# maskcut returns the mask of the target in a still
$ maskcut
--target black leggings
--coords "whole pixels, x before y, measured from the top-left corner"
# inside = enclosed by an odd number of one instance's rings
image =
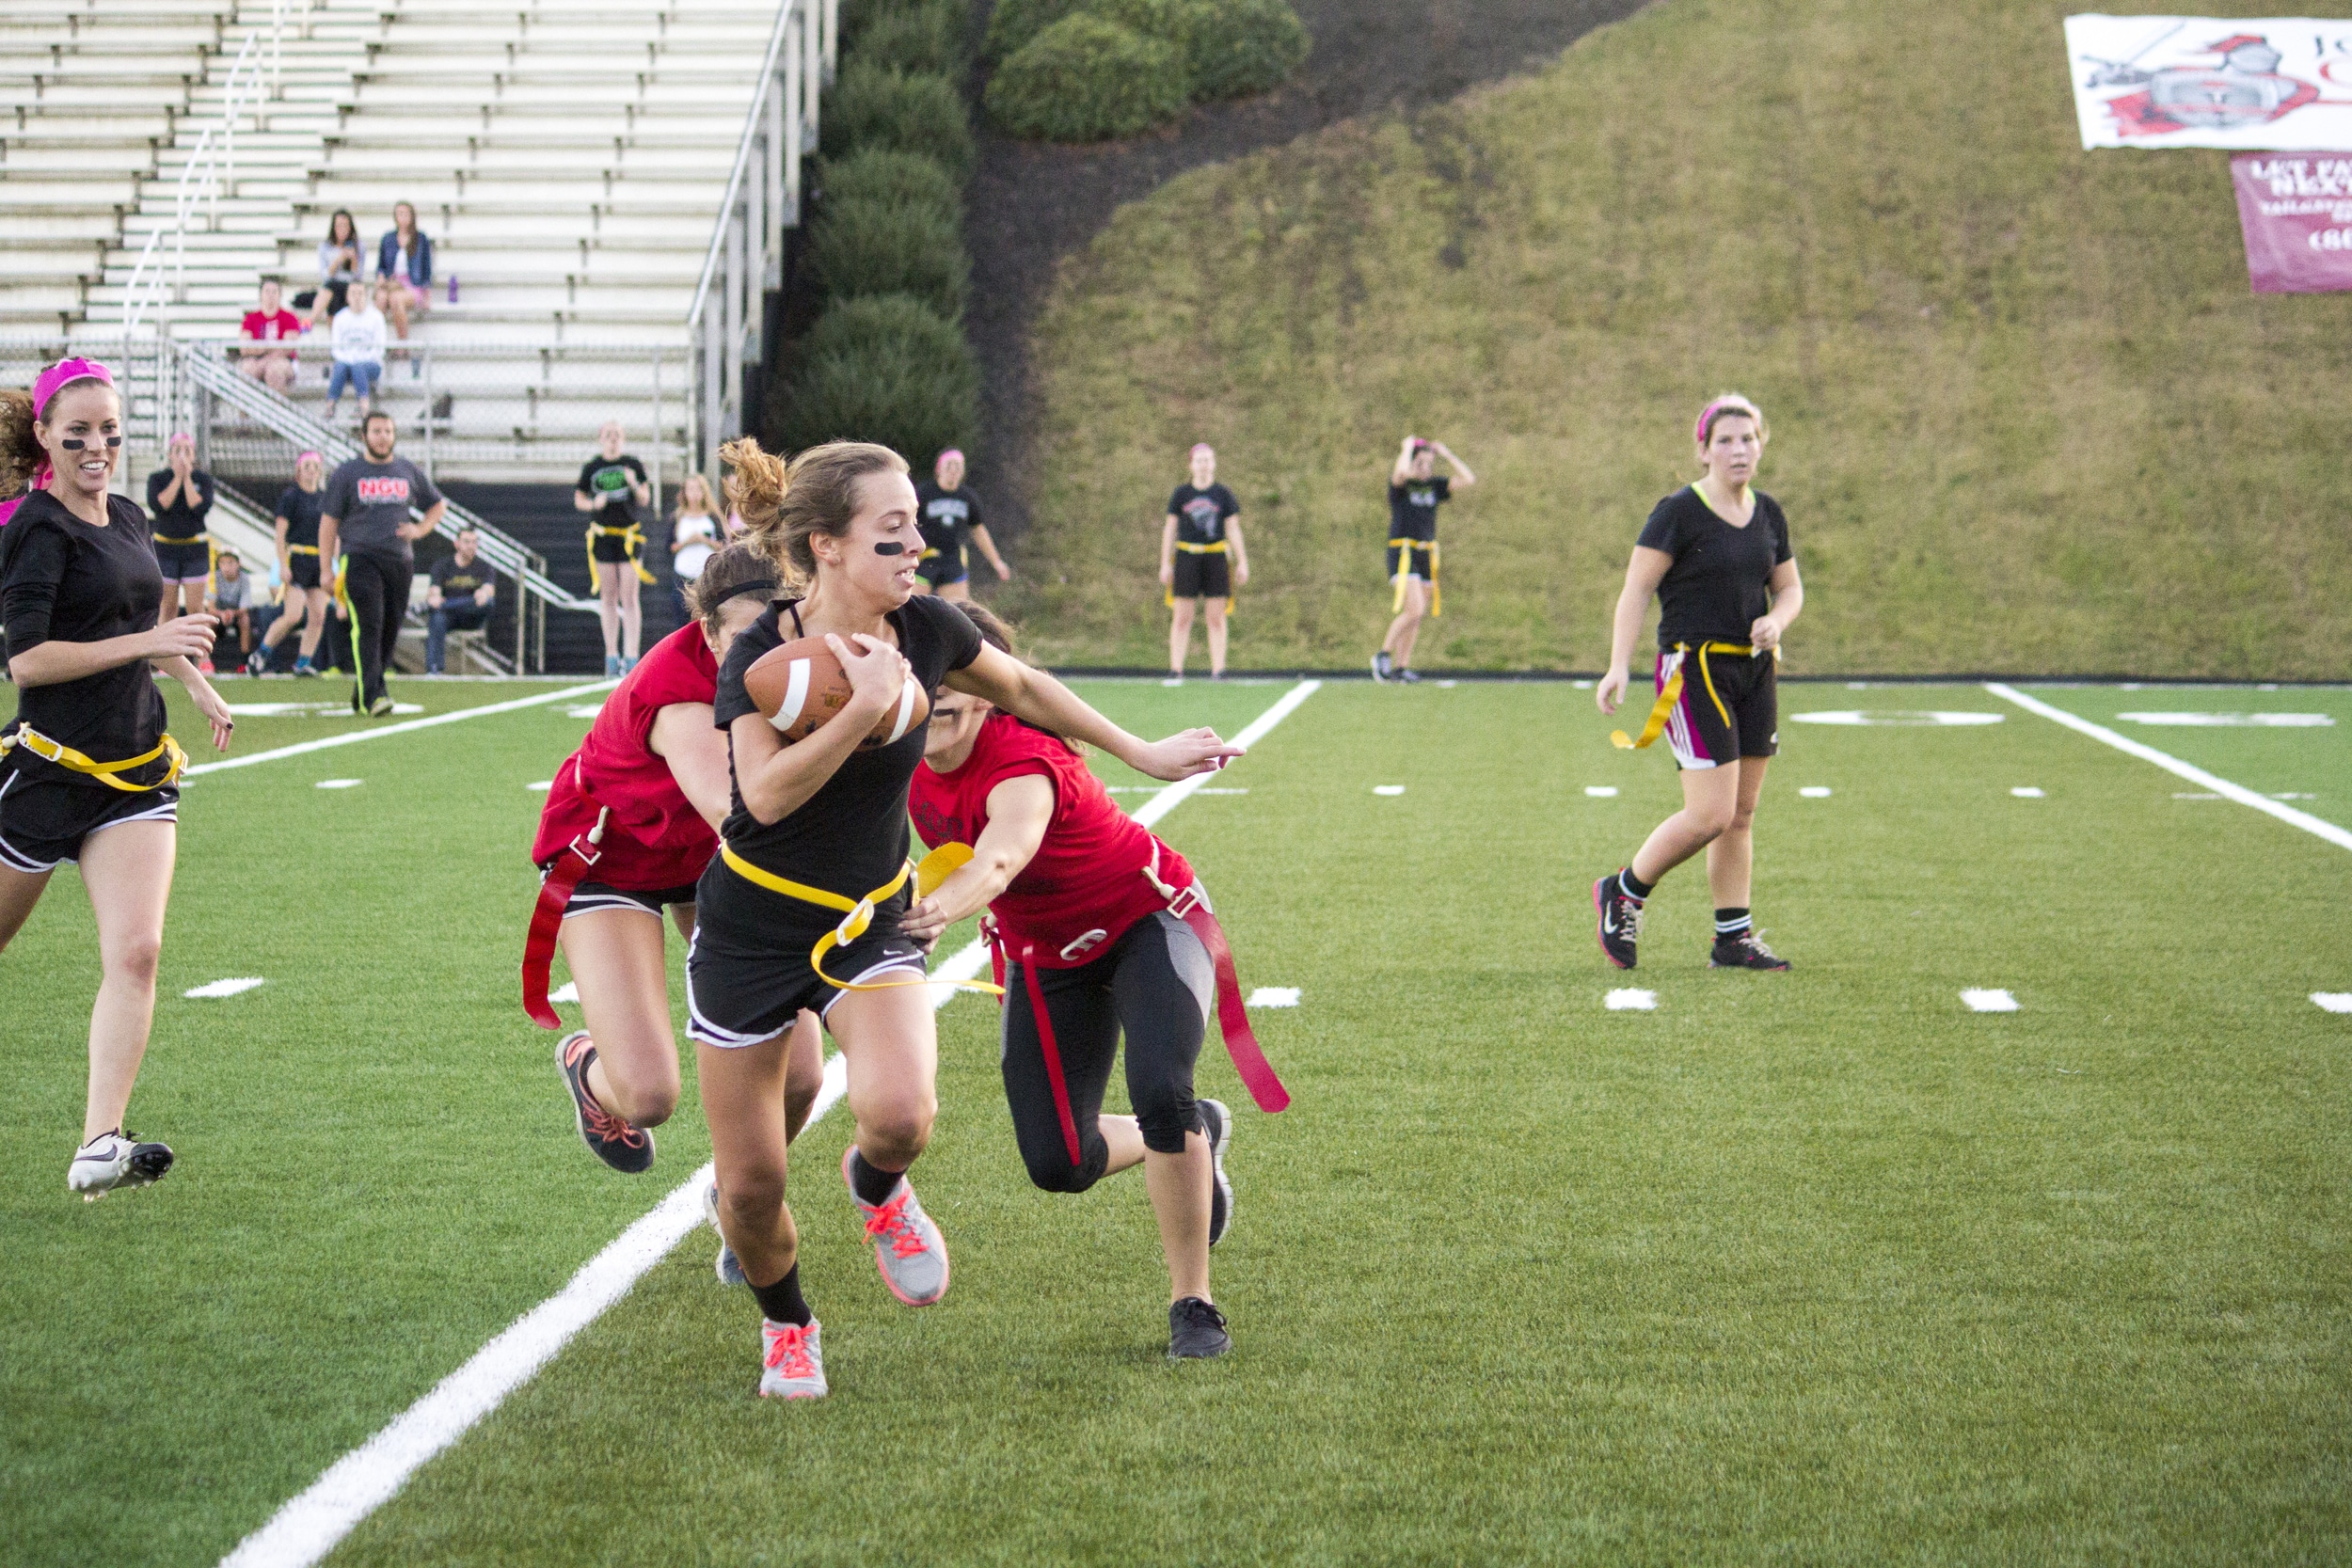
[[[358,667],[360,703],[365,707],[387,694],[386,673],[390,665],[408,604],[413,567],[397,558],[356,551],[345,556],[344,586],[355,622],[352,631],[353,653]]]
[[[1110,1153],[1097,1123],[1122,1027],[1126,1037],[1126,1075],[1130,1099],[1148,1149],[1181,1154],[1187,1133],[1203,1128],[1194,1098],[1193,1074],[1215,994],[1214,967],[1198,936],[1171,914],[1157,912],[1136,924],[1101,956],[1075,969],[1025,968],[1008,963],[1001,1067],[1019,1147],[1032,1182],[1046,1191],[1082,1193],[1104,1175]],[[1063,1079],[1063,1093],[1056,1093],[1030,990],[1033,981],[1045,1001]]]

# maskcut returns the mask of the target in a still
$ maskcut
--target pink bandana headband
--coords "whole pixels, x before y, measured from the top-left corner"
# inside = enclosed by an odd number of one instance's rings
[[[58,392],[77,381],[93,380],[111,387],[115,384],[109,369],[100,362],[78,357],[64,358],[42,372],[36,380],[32,393],[36,420],[40,418]],[[51,467],[43,461],[32,475],[26,493],[0,503],[0,527],[5,527],[30,492],[45,488],[54,476]]]
[[[1738,394],[1728,394],[1710,401],[1699,415],[1694,430],[1694,443],[1703,446],[1707,443],[1713,420],[1724,412],[1738,413],[1761,421],[1761,414],[1749,400]]]

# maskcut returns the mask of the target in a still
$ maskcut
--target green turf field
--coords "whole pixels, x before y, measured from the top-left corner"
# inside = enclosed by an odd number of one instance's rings
[[[1238,1353],[1216,1365],[1165,1365],[1164,1277],[1138,1179],[1060,1198],[1026,1187],[994,1076],[993,1006],[967,995],[943,1010],[942,1117],[916,1180],[954,1247],[953,1292],[914,1314],[876,1279],[835,1170],[850,1121],[837,1110],[805,1136],[794,1196],[834,1396],[810,1408],[757,1401],[753,1304],[712,1281],[703,1229],[343,1544],[338,1564],[650,1562],[2328,1561],[2352,1555],[2352,1022],[2310,998],[2352,990],[2352,853],[1968,687],[1784,687],[1784,745],[1759,816],[1757,915],[1793,974],[1708,973],[1704,885],[1689,871],[1661,886],[1638,973],[1610,971],[1593,946],[1588,889],[1676,799],[1666,757],[1613,751],[1588,692],[1567,685],[1328,685],[1241,763],[1161,826],[1215,888],[1248,985],[1300,987],[1300,1006],[1256,1016],[1296,1105],[1259,1116],[1213,1048],[1203,1085],[1238,1106],[1236,1227],[1215,1259]],[[94,964],[87,905],[69,872],[0,965],[0,1061],[18,1088],[1,1113],[0,1559],[209,1564],[595,1255],[707,1157],[692,1085],[647,1179],[613,1177],[580,1149],[547,1050],[514,999],[535,794],[586,725],[574,699],[198,778],[189,788],[155,1038],[131,1122],[181,1154],[165,1184],[87,1206],[66,1194]],[[2352,691],[2035,687],[2033,694],[2338,825],[2352,826]],[[1131,728],[1240,727],[1284,685],[1088,685]],[[2149,725],[2120,713],[2321,713],[2328,727]],[[408,682],[398,692],[433,712],[555,689]],[[1820,711],[2001,713],[1972,727],[1811,724]],[[242,751],[349,731],[352,721],[283,717],[241,723]],[[183,1001],[184,989],[241,974],[268,982],[237,997]],[[1968,988],[2008,989],[2019,1011],[1967,1011]],[[1654,1010],[1610,1010],[1618,989],[1653,992]]]

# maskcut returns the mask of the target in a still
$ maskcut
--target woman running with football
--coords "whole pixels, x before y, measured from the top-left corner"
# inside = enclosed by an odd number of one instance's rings
[[[788,1033],[803,1008],[816,1011],[841,1045],[856,1132],[842,1166],[886,1285],[908,1306],[935,1303],[949,1284],[946,1245],[904,1177],[929,1139],[935,1112],[936,1040],[921,948],[900,931],[910,900],[908,789],[925,743],[907,699],[945,685],[1110,752],[1143,773],[1173,781],[1241,754],[1205,729],[1149,744],[1110,723],[1056,681],[987,646],[955,604],[913,592],[922,544],[906,462],[884,446],[837,441],[804,451],[787,465],[740,440],[721,454],[736,468],[729,488],[751,543],[802,591],[771,608],[734,641],[720,668],[713,721],[728,732],[734,793],[720,852],[697,884],[698,930],[689,956],[689,1008],[717,1170],[721,1227],[761,1307],[764,1395],[816,1397],[826,1393],[818,1324],[801,1291],[794,1220],[786,1203],[786,1131],[779,1090]],[[839,701],[830,719],[794,743],[761,705],[746,682],[755,663],[789,641],[832,657],[789,667],[811,677],[807,702]]]
[[[76,862],[95,916],[103,974],[88,1031],[88,1073],[82,1143],[69,1165],[69,1189],[94,1200],[116,1187],[151,1183],[171,1168],[173,1150],[125,1132],[122,1120],[152,1026],[156,974],[176,850],[177,780],[187,759],[166,729],[166,705],[151,674],[156,669],[181,682],[224,752],[234,725],[227,707],[193,664],[212,649],[217,620],[196,612],[157,624],[164,588],[144,512],[108,488],[120,458],[123,405],[105,366],[73,357],[44,370],[30,391],[0,392],[0,491],[17,498],[0,506],[0,605],[9,673],[19,690],[17,717],[0,733],[0,949],[24,927],[61,861]]]
[[[910,910],[901,931],[928,947],[952,924],[987,908],[1006,994],[1001,1069],[1022,1156],[1033,1183],[1049,1192],[1082,1193],[1104,1177],[1142,1164],[1171,1279],[1169,1359],[1223,1355],[1232,1343],[1209,1289],[1209,1251],[1226,1233],[1233,1203],[1222,1163],[1232,1122],[1224,1103],[1194,1095],[1193,1072],[1218,989],[1216,960],[1186,916],[1208,906],[1185,860],[1114,804],[1073,745],[971,696],[945,690],[933,705],[924,762],[912,785],[911,815],[927,844],[971,844],[974,857]],[[1123,1032],[1131,1115],[1103,1115],[1102,1104]],[[1013,653],[1004,626],[984,608],[963,607],[992,648]]]
[[[694,882],[709,863],[729,804],[726,742],[711,722],[719,654],[764,610],[778,583],[767,559],[739,544],[715,553],[690,590],[694,618],[655,646],[607,698],[582,744],[554,773],[532,856],[546,875],[524,966],[525,1009],[546,1028],[561,1027],[547,996],[549,958],[560,948],[574,977],[586,1026],[559,1039],[554,1059],[574,1104],[579,1131],[591,1152],[615,1170],[635,1175],[650,1167],[656,1151],[652,1129],[673,1115],[682,1090],[664,959],[663,912],[691,942],[695,927]],[[787,1129],[797,1132],[818,1090],[822,1071],[815,1016],[803,1013],[787,1045],[781,1088]]]
[[[1658,503],[1639,536],[1614,613],[1610,668],[1595,690],[1602,713],[1614,713],[1627,691],[1631,653],[1651,594],[1661,600],[1655,705],[1638,740],[1618,732],[1612,738],[1622,747],[1647,747],[1663,732],[1679,769],[1684,807],[1654,830],[1628,866],[1595,882],[1598,942],[1612,964],[1634,968],[1644,904],[1659,879],[1703,848],[1716,911],[1710,967],[1780,971],[1790,967],[1757,937],[1751,919],[1752,825],[1767,768],[1777,749],[1776,664],[1783,637],[1803,610],[1804,593],[1784,515],[1774,499],[1751,487],[1770,434],[1759,409],[1742,395],[1727,394],[1707,404],[1694,427],[1701,479]]]

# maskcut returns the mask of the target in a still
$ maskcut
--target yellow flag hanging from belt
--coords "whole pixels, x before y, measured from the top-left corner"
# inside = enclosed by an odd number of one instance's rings
[[[1688,657],[1693,651],[1692,644],[1677,643],[1673,651],[1684,656],[1661,689],[1638,738],[1631,738],[1623,730],[1612,731],[1611,741],[1618,749],[1645,749],[1653,744],[1665,728],[1674,708],[1684,689]],[[1703,683],[1727,729],[1731,722],[1727,710],[1712,685],[1708,660],[1709,653],[1754,657],[1753,645],[1718,641],[1699,643],[1695,650]]]
[[[589,568],[589,590],[591,594],[600,593],[599,563],[596,555],[596,544],[599,535],[620,537],[626,544],[628,563],[632,566],[639,580],[646,584],[656,583],[659,579],[643,564],[642,556],[645,536],[642,526],[633,522],[625,527],[612,527],[591,523],[585,533],[584,544]]]
[[[869,928],[877,904],[893,896],[913,878],[916,898],[927,896],[973,856],[972,847],[959,843],[946,844],[929,852],[919,865],[904,862],[895,879],[856,900],[771,873],[744,858],[723,841],[719,851],[723,863],[744,879],[771,892],[845,913],[845,918],[818,941],[810,956],[811,968],[825,984],[849,992],[940,984],[1002,996],[1002,988],[982,982],[921,979],[866,983],[837,980],[825,974],[822,964],[826,953],[853,942]]]

